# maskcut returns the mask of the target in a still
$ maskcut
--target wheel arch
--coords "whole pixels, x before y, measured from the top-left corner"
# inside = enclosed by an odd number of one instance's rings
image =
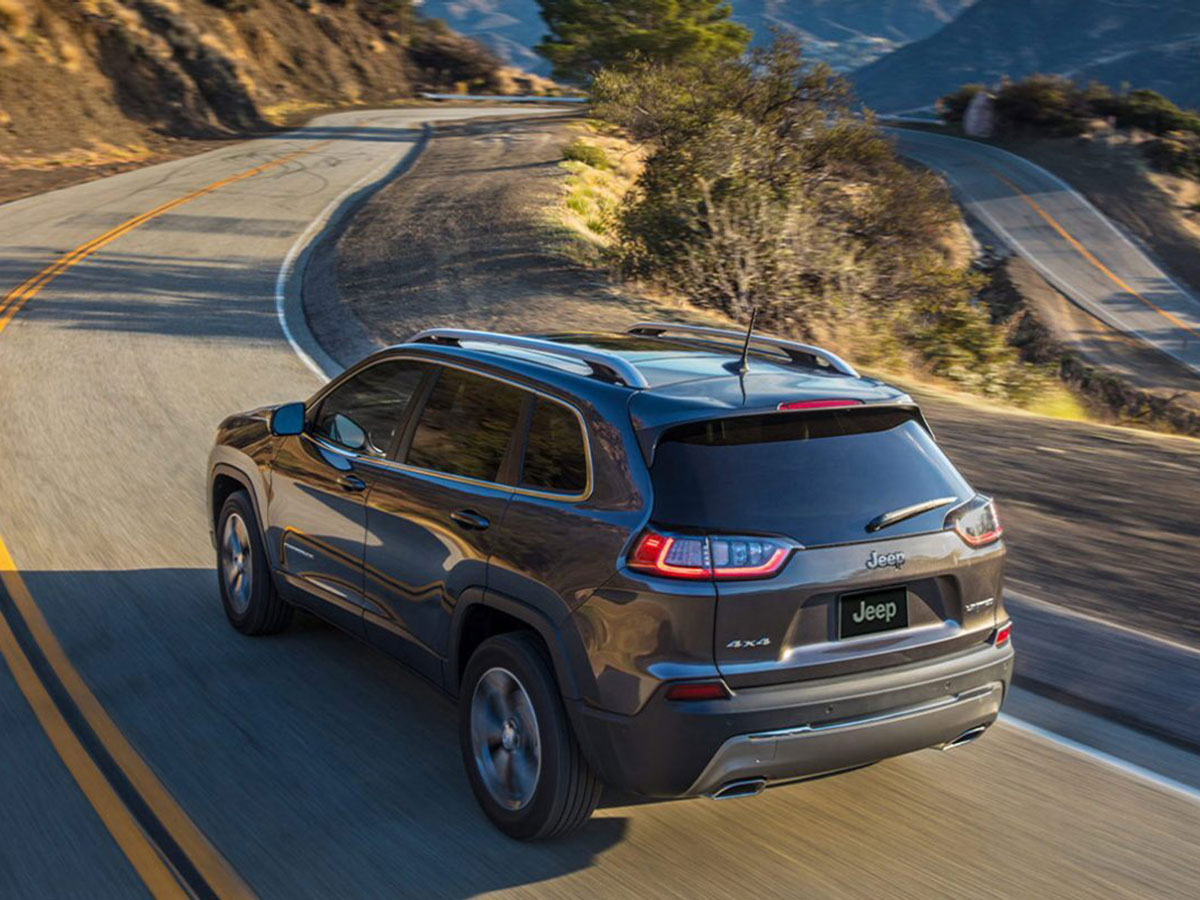
[[[544,646],[561,693],[566,698],[574,699],[579,697],[578,681],[570,651],[568,633],[558,627],[546,614],[520,599],[493,591],[476,588],[464,593],[455,608],[451,626],[451,639],[444,677],[446,689],[453,695],[458,695],[464,670],[471,655],[481,643],[496,634],[522,630],[534,633]]]

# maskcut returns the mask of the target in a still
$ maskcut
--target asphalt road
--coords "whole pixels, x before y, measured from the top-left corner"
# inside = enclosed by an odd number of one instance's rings
[[[1002,242],[1029,261],[1049,282],[1082,307],[1116,329],[1137,336],[1200,373],[1200,299],[1170,278],[1152,259],[1066,183],[1039,166],[1003,150],[974,141],[905,128],[887,128],[902,154],[946,175],[962,204]]]
[[[452,706],[400,666],[309,618],[278,639],[247,639],[228,629],[218,605],[203,500],[204,462],[216,423],[229,411],[308,395],[319,381],[283,338],[273,299],[277,274],[294,241],[343,194],[402,159],[424,119],[496,113],[442,109],[352,113],[325,117],[297,134],[264,139],[0,207],[0,296],[78,247],[53,281],[32,284],[0,313],[0,567],[1,645],[8,670],[0,669],[0,897],[105,897],[173,896],[151,877],[155,860],[137,850],[145,835],[121,829],[120,798],[158,810],[159,847],[211,841],[219,895],[272,897],[511,896],[804,896],[1191,897],[1200,878],[1200,802],[1003,723],[980,742],[949,754],[925,752],[843,776],[770,792],[755,800],[634,805],[612,799],[588,828],[566,842],[526,848],[499,837],[478,815],[459,766]],[[100,784],[65,735],[37,684],[69,719],[73,704],[92,731],[68,720],[102,777]],[[123,229],[120,223],[157,208],[158,215]]]

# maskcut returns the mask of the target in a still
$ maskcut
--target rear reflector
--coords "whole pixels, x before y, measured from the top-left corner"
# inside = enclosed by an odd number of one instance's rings
[[[749,537],[669,535],[647,530],[639,538],[630,554],[627,562],[630,568],[659,576],[695,579],[745,579],[771,577],[782,568],[796,545],[780,539]]]
[[[994,633],[992,642],[994,646],[1002,646],[1010,640],[1012,627],[1012,623],[1010,622],[999,627]]]
[[[730,695],[723,682],[717,681],[673,684],[667,689],[666,699],[674,701],[696,701],[728,699]]]
[[[776,409],[780,411],[788,411],[814,409],[823,409],[847,407],[862,405],[862,401],[855,399],[823,399],[821,400],[811,400],[787,402],[781,402]]]

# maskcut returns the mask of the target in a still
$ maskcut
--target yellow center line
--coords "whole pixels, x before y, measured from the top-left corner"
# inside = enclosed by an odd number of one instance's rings
[[[72,730],[35,672],[6,620],[0,615],[0,651],[21,691],[62,761],[114,839],[152,895],[157,898],[186,898],[190,895],[185,891]]]
[[[22,307],[58,276],[111,242],[142,225],[193,200],[222,188],[255,176],[318,150],[334,142],[330,139],[280,157],[212,183],[131,218],[93,239],[70,251],[7,293],[0,301],[0,333],[2,333]]]
[[[0,579],[33,639],[77,709],[132,786],[209,887],[219,898],[254,898],[252,890],[197,827],[117,727],[67,657],[24,582],[4,542],[0,538]],[[133,867],[155,897],[170,898],[190,896],[72,730],[34,670],[7,621],[0,617],[0,653],[59,756]],[[61,274],[126,233],[197,198],[282,165],[334,143],[331,138],[211,183],[131,218],[65,254],[0,298],[0,333],[5,329],[22,307]]]
[[[1199,332],[1170,312],[1162,308],[1127,283],[1102,262],[1071,234],[1038,203],[1021,189],[1019,185],[999,171],[988,167],[993,176],[1014,190],[1018,195],[1023,200],[1075,250],[1123,291],[1135,297],[1148,307],[1169,320],[1172,324],[1200,338]]]

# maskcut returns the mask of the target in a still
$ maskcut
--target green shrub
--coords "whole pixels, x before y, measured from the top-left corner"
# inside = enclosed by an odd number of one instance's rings
[[[1034,75],[1027,79],[1002,86],[996,93],[995,108],[998,116],[1008,124],[1059,136],[1077,135],[1083,132],[1091,112],[1085,103],[1082,91],[1071,80],[1058,76]]]
[[[966,84],[955,91],[940,98],[937,102],[937,107],[942,117],[946,122],[954,124],[960,123],[963,119],[970,103],[976,95],[987,90],[986,84]]]
[[[565,160],[579,162],[597,169],[611,170],[613,166],[605,151],[600,147],[577,138],[568,143],[563,149],[563,156]]]

